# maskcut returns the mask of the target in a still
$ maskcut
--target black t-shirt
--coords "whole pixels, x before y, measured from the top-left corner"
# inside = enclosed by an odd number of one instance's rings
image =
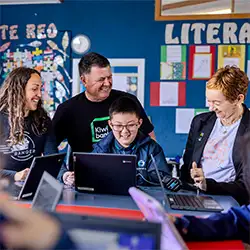
[[[113,101],[122,96],[128,96],[132,98],[138,102],[141,109],[141,116],[143,120],[143,123],[140,129],[145,135],[153,131],[153,126],[149,120],[143,108],[140,103],[136,97],[128,93],[116,90],[112,90],[108,98],[101,102],[92,102],[87,99],[84,92],[59,105],[53,119],[53,125],[56,136],[57,142],[58,144],[65,139],[67,139],[71,147],[73,152],[92,152],[92,145],[97,142],[103,138],[109,133],[110,129],[108,125],[109,115],[109,108]]]

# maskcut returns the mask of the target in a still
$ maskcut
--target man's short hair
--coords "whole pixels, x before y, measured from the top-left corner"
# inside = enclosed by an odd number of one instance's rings
[[[79,71],[80,76],[90,73],[92,67],[95,66],[102,68],[110,66],[110,63],[107,58],[99,54],[94,52],[90,52],[90,53],[85,54],[81,59],[78,65]]]
[[[138,104],[135,100],[130,97],[121,97],[117,99],[116,99],[111,105],[109,109],[109,115],[111,119],[113,115],[117,113],[131,113],[135,114],[138,118],[141,118],[141,114],[139,105]]]

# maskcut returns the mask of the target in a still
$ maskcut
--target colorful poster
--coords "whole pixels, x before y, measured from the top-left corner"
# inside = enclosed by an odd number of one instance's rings
[[[215,46],[207,46],[201,45],[203,46],[197,46],[191,45],[189,48],[189,73],[188,71],[189,79],[192,80],[199,79],[199,80],[203,79],[205,80],[210,78],[214,72],[215,70]]]
[[[176,111],[176,122],[175,133],[180,134],[188,134],[189,132],[191,123],[194,117],[195,116],[202,113],[210,111],[207,109],[201,109],[183,108],[177,108]]]
[[[181,80],[186,79],[186,46],[184,45],[170,45],[166,46],[165,45],[161,46],[161,53],[160,74],[160,79],[163,80]]]
[[[227,65],[233,66],[234,65],[238,67],[242,70],[245,71],[245,45],[219,45],[218,48],[218,68],[224,67]]]
[[[185,106],[186,104],[186,83],[184,82],[151,82],[150,87],[150,105],[153,106]]]

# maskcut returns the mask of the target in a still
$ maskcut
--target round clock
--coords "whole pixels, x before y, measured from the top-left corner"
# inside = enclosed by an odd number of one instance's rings
[[[72,39],[71,46],[71,47],[74,53],[81,54],[83,54],[89,50],[90,46],[90,42],[89,38],[85,35],[81,35],[81,34],[76,36]]]

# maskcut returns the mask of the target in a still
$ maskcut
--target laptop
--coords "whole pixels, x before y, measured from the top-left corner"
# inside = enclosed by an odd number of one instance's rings
[[[160,175],[156,162],[152,154],[151,153],[151,158],[157,174],[163,194],[164,198],[164,200],[163,204],[164,206],[166,201],[168,205],[169,205],[171,209],[182,210],[198,211],[209,212],[220,212],[224,210],[212,197],[208,196],[179,194],[166,194]]]
[[[136,186],[136,155],[109,154],[83,153],[73,152],[73,163],[75,174],[75,189],[80,192],[86,192],[103,194],[120,195],[129,195],[128,190],[130,186]]]
[[[49,211],[51,212],[54,211],[58,203],[62,193],[63,189],[63,184],[61,183],[47,172],[45,170],[40,181],[36,192],[31,205],[32,209],[35,209]]]
[[[129,188],[129,192],[131,196],[145,217],[149,222],[157,222],[162,224],[161,245],[161,250],[167,250],[167,249],[171,250],[176,249],[174,250],[179,250],[188,249],[185,243],[175,226],[166,214],[165,210],[161,204],[155,199],[149,195],[142,191],[134,187]]]
[[[61,223],[63,228],[66,230],[76,245],[77,249],[100,250],[120,249],[135,250],[145,250],[143,249],[151,250],[160,249],[161,233],[161,224],[152,222],[121,219],[99,217],[87,216],[72,214],[55,214]]]
[[[57,153],[59,154],[54,154],[43,156],[34,157],[30,167],[30,170],[22,186],[20,187],[15,186],[15,188],[11,187],[9,191],[14,198],[18,200],[23,199],[29,199],[33,197],[34,197],[36,191],[44,171],[46,171],[51,175],[56,178],[57,178],[58,175],[62,165],[66,153]]]

